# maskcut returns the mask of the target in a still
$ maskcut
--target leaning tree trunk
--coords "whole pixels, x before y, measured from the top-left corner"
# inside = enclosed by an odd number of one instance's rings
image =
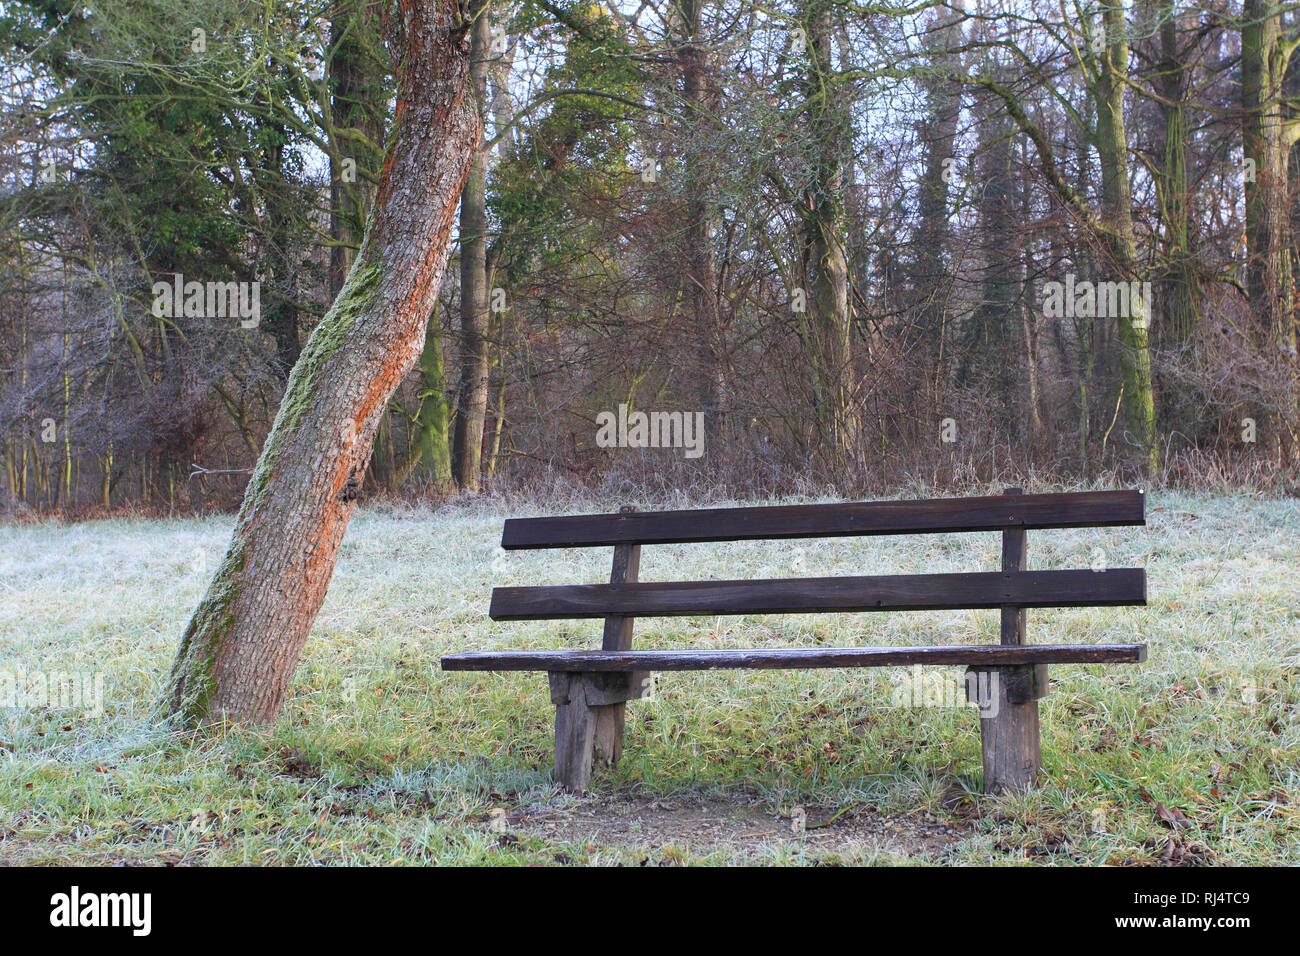
[[[448,237],[481,122],[467,93],[470,41],[455,0],[401,0],[386,24],[398,82],[394,143],[387,160],[365,240],[331,309],[311,336],[290,377],[278,414],[247,488],[230,547],[184,633],[170,679],[165,709],[188,725],[214,721],[257,722],[273,719],[281,708],[302,647],[327,590],[338,551],[387,401],[422,352],[426,322],[448,259]]]

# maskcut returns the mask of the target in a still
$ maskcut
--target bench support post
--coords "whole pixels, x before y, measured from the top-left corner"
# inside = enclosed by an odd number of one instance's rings
[[[625,702],[594,707],[595,725],[593,735],[594,759],[599,765],[616,766],[622,754],[625,719]],[[615,545],[610,580],[610,584],[633,583],[639,579],[640,544]],[[628,650],[632,648],[634,618],[625,616],[605,617],[602,644],[603,650]],[[620,513],[630,513],[636,510],[631,506],[623,506]],[[648,674],[640,674],[637,678],[647,678]]]
[[[556,706],[555,729],[555,780],[568,791],[579,794],[585,791],[590,780],[598,726],[598,715],[630,700],[648,696],[651,684],[649,674],[642,672],[578,672],[556,671],[548,673],[552,703]]]
[[[1046,690],[1045,669],[1008,668],[997,669],[996,713],[981,719],[981,744],[985,793],[991,793],[1032,788],[1041,767],[1041,752],[1037,698]],[[1022,528],[1008,527],[1002,533],[1002,571],[1007,572],[1026,570],[1026,531]],[[1016,606],[1004,606],[1001,611],[1001,645],[1022,645],[1026,643],[1026,622],[1024,608]],[[1021,488],[1006,488],[1003,494],[1016,495],[1023,493]]]
[[[552,673],[551,677],[552,697],[556,705],[555,728],[555,753],[554,780],[569,792],[580,794],[585,791],[591,776],[594,732],[595,728],[594,714],[586,701],[585,682],[571,679],[572,675]],[[562,687],[562,700],[557,699],[557,676]]]

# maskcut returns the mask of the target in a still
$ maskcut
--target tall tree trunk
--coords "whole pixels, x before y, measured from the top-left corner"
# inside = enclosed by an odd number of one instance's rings
[[[1031,452],[1042,434],[1043,426],[1041,410],[1039,363],[1040,353],[1040,337],[1039,314],[1034,307],[1033,298],[1028,288],[1029,277],[1035,273],[1035,263],[1032,244],[1024,243],[1017,266],[1018,305],[1024,330],[1027,401],[1026,417],[1029,425],[1027,445]],[[1021,170],[1016,182],[1020,195],[1019,219],[1022,224],[1030,223],[1033,213],[1031,185],[1026,174],[1029,169],[1028,144],[1021,139],[1022,152],[1016,163]]]
[[[274,145],[269,150],[263,171],[268,230],[266,260],[270,304],[267,328],[275,342],[278,371],[285,380],[301,354],[296,283],[297,272],[292,261],[296,238],[292,212],[296,197],[283,167],[286,137],[283,128],[276,127]]]
[[[1243,153],[1254,174],[1245,183],[1247,258],[1247,289],[1252,304],[1261,318],[1266,338],[1273,344],[1294,351],[1296,341],[1292,313],[1292,292],[1286,228],[1288,191],[1288,136],[1284,128],[1282,91],[1289,51],[1281,42],[1281,13],[1276,0],[1246,0],[1242,40]]]
[[[706,447],[724,453],[724,412],[726,385],[723,369],[723,335],[717,290],[718,278],[715,243],[719,222],[718,206],[708,196],[708,178],[712,165],[704,155],[709,147],[709,132],[715,129],[719,98],[710,77],[704,43],[702,19],[704,0],[679,0],[681,40],[678,55],[683,80],[685,133],[683,165],[688,177],[685,252],[687,295],[692,314],[696,352],[691,396],[705,416]]]
[[[386,402],[418,359],[437,288],[446,267],[450,229],[481,125],[467,88],[471,45],[454,0],[402,0],[386,24],[398,82],[395,141],[387,160],[365,240],[336,301],[311,336],[290,377],[282,403],[247,488],[230,546],[184,633],[170,677],[165,706],[169,714],[190,725],[225,719],[237,722],[268,721],[278,715],[312,623],[325,595]]]
[[[925,85],[929,110],[921,135],[925,151],[925,167],[920,184],[918,200],[918,225],[912,282],[916,313],[914,321],[922,352],[926,357],[926,383],[932,389],[936,389],[945,326],[948,294],[951,284],[946,273],[944,258],[949,239],[949,187],[956,154],[957,127],[961,111],[961,87],[947,76],[960,66],[960,54],[955,53],[962,41],[960,13],[938,14],[937,26],[932,29],[934,48],[928,57],[937,74],[926,78]],[[932,403],[937,396],[933,391],[929,397]]]
[[[832,60],[833,6],[828,0],[807,0],[804,11],[804,26],[807,36],[808,68],[803,81],[804,105],[808,126],[804,147],[808,170],[799,210],[803,221],[803,267],[808,282],[815,411],[823,451],[831,465],[845,465],[858,433],[851,403],[852,383],[851,350],[851,315],[848,284],[849,272],[846,244],[847,228],[844,199],[844,170],[851,139],[851,123],[842,79],[836,74]]]
[[[976,178],[979,242],[981,255],[980,300],[972,315],[959,366],[958,383],[984,383],[999,404],[988,412],[1002,434],[1016,432],[1015,398],[1024,333],[1017,329],[1018,301],[1020,297],[1020,255],[1017,239],[1017,205],[1014,200],[1013,128],[1005,112],[992,96],[980,96],[976,102],[979,136]],[[1002,82],[1008,69],[997,62],[989,70]]]
[[[1246,0],[1241,34],[1242,58],[1243,152],[1248,165],[1254,172],[1245,182],[1247,290],[1252,307],[1260,321],[1262,340],[1272,354],[1280,356],[1284,375],[1278,398],[1284,409],[1261,412],[1262,424],[1271,455],[1280,460],[1287,453],[1287,418],[1295,416],[1300,398],[1296,365],[1297,337],[1289,227],[1289,152],[1300,130],[1295,120],[1288,121],[1284,113],[1283,92],[1293,41],[1282,37],[1282,6],[1274,0]]]
[[[379,176],[383,156],[386,104],[384,79],[370,47],[377,42],[383,5],[379,0],[339,0],[331,28],[330,42],[334,52],[329,64],[331,91],[330,121],[331,131],[331,176],[329,292],[337,297],[350,270],[356,251],[362,242],[365,222],[374,194],[373,179]]]
[[[1124,107],[1124,94],[1129,58],[1125,6],[1113,1],[1103,8],[1104,50],[1100,57],[1095,92],[1097,111],[1097,142],[1102,174],[1102,217],[1106,230],[1108,252],[1118,274],[1115,281],[1131,282],[1139,279],[1139,267],[1133,228]],[[1146,302],[1135,303],[1130,296],[1127,309],[1118,317],[1124,408],[1129,431],[1139,447],[1145,467],[1153,473],[1159,464],[1147,323]]]
[[[475,148],[471,168],[462,193],[460,220],[461,366],[458,404],[453,443],[453,467],[455,479],[462,492],[477,493],[480,483],[482,448],[486,416],[489,382],[488,330],[489,320],[487,253],[486,179],[488,155],[481,138]],[[472,28],[472,61],[470,69],[470,85],[479,114],[485,116],[487,103],[488,56],[491,42],[489,10],[484,8]]]
[[[416,454],[420,470],[433,488],[440,491],[451,490],[456,484],[453,470],[451,407],[447,394],[447,373],[443,352],[443,339],[435,311],[429,324],[424,353],[420,359],[421,395]],[[514,144],[513,107],[509,87],[509,80],[514,48],[512,44],[499,48],[489,42],[487,71],[491,82],[491,103],[495,129],[507,131],[500,148],[503,155],[510,155]],[[488,248],[485,267],[488,282],[492,282],[494,251],[499,255],[499,246],[504,236],[499,234],[496,241]],[[485,11],[483,16],[486,23],[490,11]],[[488,22],[489,37],[491,41],[491,28]]]
[[[1189,174],[1190,129],[1187,116],[1188,68],[1184,61],[1186,52],[1180,48],[1179,20],[1173,0],[1159,0],[1157,13],[1160,38],[1158,80],[1157,84],[1163,121],[1163,161],[1158,176],[1159,194],[1165,227],[1166,280],[1161,284],[1166,326],[1158,339],[1173,347],[1186,343],[1199,323],[1202,293],[1200,275],[1192,248],[1193,215]]]
[[[448,408],[445,371],[436,306],[427,328],[425,342],[420,361],[421,386],[419,412],[419,427],[416,452],[421,470],[429,482],[438,490],[447,490],[452,484],[450,448],[448,437]]]

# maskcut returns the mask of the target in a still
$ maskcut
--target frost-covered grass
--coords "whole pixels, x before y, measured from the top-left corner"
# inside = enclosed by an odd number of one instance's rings
[[[461,507],[437,513],[379,508],[356,516],[281,721],[267,729],[195,736],[167,735],[150,717],[180,632],[226,543],[230,520],[108,521],[0,527],[0,670],[102,672],[105,710],[100,716],[75,708],[0,708],[0,862],[415,863],[534,862],[803,862],[829,855],[852,862],[907,859],[865,841],[817,851],[765,843],[638,848],[628,836],[560,842],[521,824],[516,841],[490,833],[485,814],[498,805],[516,818],[541,810],[561,814],[587,805],[557,793],[549,781],[552,712],[543,674],[443,674],[437,658],[456,649],[593,646],[599,622],[492,623],[485,614],[492,584],[598,582],[608,574],[609,549],[505,554],[498,549],[502,512]],[[901,670],[726,672],[661,675],[655,698],[629,706],[627,751],[621,767],[594,778],[595,801],[707,799],[787,813],[794,804],[950,822],[959,836],[942,854],[919,853],[918,862],[1135,862],[1300,863],[1300,611],[1300,502],[1165,493],[1151,496],[1147,528],[1035,532],[1029,538],[1030,567],[1146,566],[1149,607],[1028,612],[1031,641],[1149,643],[1145,665],[1053,667],[1051,692],[1042,703],[1044,781],[1029,796],[981,797],[977,720],[966,707],[892,707]],[[982,570],[997,567],[997,534],[646,547],[642,580]],[[637,625],[639,647],[996,642],[996,611],[647,620]],[[1156,812],[1160,803],[1188,821],[1174,830]]]

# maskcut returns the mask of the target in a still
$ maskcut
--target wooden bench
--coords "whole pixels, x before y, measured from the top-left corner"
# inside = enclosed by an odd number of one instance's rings
[[[594,760],[615,765],[622,751],[625,702],[648,695],[651,672],[731,668],[817,668],[897,666],[918,664],[966,666],[968,691],[980,706],[984,788],[989,793],[1032,786],[1041,764],[1037,700],[1047,692],[1047,664],[1142,662],[1146,656],[1145,644],[1078,645],[1025,643],[1026,608],[1145,605],[1146,587],[1143,568],[1027,571],[1026,531],[1036,529],[1145,525],[1142,491],[1028,494],[1009,488],[1004,495],[972,498],[646,512],[505,520],[502,547],[509,550],[613,546],[613,564],[609,584],[494,588],[489,615],[499,621],[598,618],[604,621],[602,649],[469,652],[442,657],[442,668],[457,671],[546,670],[555,707],[555,779],[568,790],[581,793],[588,784]],[[641,545],[656,544],[981,531],[1002,532],[1001,572],[651,583],[637,581]],[[640,617],[959,609],[1001,609],[1001,644],[967,646],[780,648],[709,650],[632,650],[633,622]]]

